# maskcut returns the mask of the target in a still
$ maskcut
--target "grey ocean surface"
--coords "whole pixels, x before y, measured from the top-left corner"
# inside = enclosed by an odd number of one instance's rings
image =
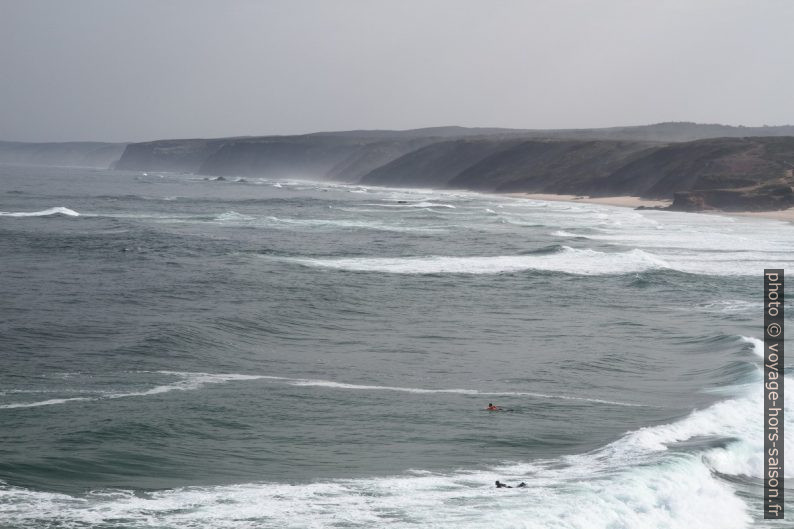
[[[208,180],[189,174],[115,172],[86,169],[0,166],[0,528],[352,527],[719,528],[762,526],[761,333],[762,268],[794,265],[794,228],[785,222],[629,209],[474,194],[261,179]],[[528,489],[495,490],[493,480],[528,483]],[[794,446],[788,441],[787,476],[794,479]],[[490,401],[507,408],[500,414],[483,410]]]

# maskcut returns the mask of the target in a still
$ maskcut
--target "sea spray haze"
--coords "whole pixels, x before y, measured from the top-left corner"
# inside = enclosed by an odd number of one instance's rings
[[[0,372],[0,526],[12,528],[489,527],[634,528],[763,527],[761,500],[760,271],[765,267],[788,267],[794,262],[794,230],[781,222],[480,195],[261,179],[213,181],[182,174],[3,166],[0,200],[0,342],[2,365]],[[528,483],[526,489],[494,489],[495,480]],[[489,401],[506,408],[501,414],[483,411]]]

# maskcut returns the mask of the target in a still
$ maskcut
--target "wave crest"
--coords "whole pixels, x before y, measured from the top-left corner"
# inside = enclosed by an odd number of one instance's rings
[[[37,217],[57,215],[71,216],[73,217],[80,216],[80,213],[65,207],[54,207],[43,210],[32,212],[0,212],[0,216],[17,217]]]
[[[606,253],[588,249],[576,249],[563,245],[558,251],[548,254],[509,255],[505,256],[472,256],[464,257],[442,256],[386,258],[341,258],[327,259],[305,258],[279,258],[283,260],[307,266],[364,272],[380,272],[402,274],[493,274],[517,272],[528,270],[553,271],[577,275],[613,275],[640,272],[652,269],[670,268],[669,264],[654,255],[638,249],[625,252]]]

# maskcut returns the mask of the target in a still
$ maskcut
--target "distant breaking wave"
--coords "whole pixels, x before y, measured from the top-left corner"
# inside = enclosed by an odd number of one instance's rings
[[[65,207],[55,207],[44,210],[31,212],[0,212],[0,216],[17,217],[37,217],[57,215],[62,215],[75,217],[80,215],[80,213]]]
[[[238,221],[242,222],[255,220],[255,217],[238,213],[234,211],[228,211],[223,213],[216,216],[214,220],[221,222],[227,222],[231,221],[233,222]]]
[[[743,342],[751,344],[753,347],[753,353],[759,357],[763,359],[765,357],[765,353],[764,344],[763,340],[753,337],[741,336],[740,338]]]
[[[285,260],[308,266],[354,271],[406,274],[491,274],[517,272],[527,270],[553,271],[581,275],[594,275],[623,274],[661,268],[672,268],[669,264],[652,254],[637,249],[626,252],[606,253],[588,249],[576,249],[563,245],[559,250],[553,253],[540,255],[474,256],[461,257],[443,256],[384,258],[347,258],[325,259],[299,258],[282,258]]]
[[[589,238],[585,236],[578,234],[563,230],[559,230],[551,233],[552,236],[561,237],[574,237]]]
[[[12,508],[5,512],[10,525],[29,527],[58,524],[70,527],[105,526],[123,520],[126,527],[168,526],[246,529],[255,525],[263,527],[332,526],[343,520],[349,525],[398,528],[421,526],[473,528],[488,527],[557,527],[561,529],[605,529],[614,527],[740,529],[754,524],[748,506],[726,480],[747,484],[748,478],[760,480],[763,474],[763,439],[758,434],[756,417],[763,397],[759,384],[752,383],[732,398],[693,413],[675,422],[636,429],[594,451],[545,460],[506,463],[500,466],[440,473],[420,470],[410,471],[400,475],[313,482],[297,487],[290,483],[259,482],[185,487],[146,492],[118,488],[94,490],[87,497],[32,490],[0,483],[0,493]],[[494,475],[510,483],[526,481],[529,487],[496,492],[493,487]],[[792,469],[794,446],[786,442],[786,469]],[[786,412],[792,412],[792,398],[785,402]]]
[[[725,276],[756,275],[768,261],[761,261],[753,253],[727,252],[706,256],[680,252],[659,255],[638,248],[621,252],[603,252],[587,248],[583,249],[560,245],[554,252],[541,254],[537,252],[518,255],[480,256],[440,256],[311,258],[307,257],[267,257],[306,266],[360,272],[374,272],[398,274],[491,274],[512,273],[530,270],[545,271],[587,276],[618,275],[656,270],[668,270],[691,274]]]
[[[378,203],[362,204],[365,206],[386,207],[401,208],[445,208],[454,209],[457,207],[450,204],[434,202],[425,201],[413,203],[406,202],[402,203],[399,202],[395,203]]]
[[[563,395],[555,395],[532,392],[513,392],[509,391],[495,392],[490,392],[468,389],[433,389],[371,385],[363,385],[343,383],[323,380],[280,378],[289,384],[296,386],[314,386],[341,389],[402,392],[420,394],[455,394],[485,396],[522,396],[549,399],[555,399],[581,401],[620,406],[643,406],[645,405],[610,400]]]
[[[69,403],[80,401],[95,401],[154,395],[174,391],[182,391],[198,389],[208,384],[221,383],[245,380],[256,380],[264,377],[235,374],[180,373],[179,373],[165,371],[160,374],[176,375],[182,379],[172,384],[159,385],[147,390],[129,392],[103,393],[96,396],[63,398],[32,402],[0,405],[0,409],[28,408]]]
[[[326,380],[295,378],[265,375],[219,374],[165,371],[158,371],[157,374],[173,376],[180,379],[170,384],[159,385],[147,390],[127,392],[105,392],[100,395],[50,399],[41,401],[16,403],[0,405],[0,409],[28,408],[64,404],[71,402],[104,400],[155,395],[175,391],[197,390],[209,384],[215,384],[240,381],[267,380],[294,386],[311,386],[342,390],[381,391],[400,392],[418,394],[452,394],[486,396],[512,396],[587,402],[601,404],[623,406],[644,406],[639,404],[594,398],[566,395],[556,395],[532,392],[512,391],[482,391],[471,389],[428,389],[422,388],[351,384]]]

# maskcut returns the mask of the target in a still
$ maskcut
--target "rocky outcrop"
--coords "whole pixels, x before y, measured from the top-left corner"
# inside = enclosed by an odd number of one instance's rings
[[[675,193],[673,202],[668,209],[678,211],[698,211],[711,210],[734,211],[767,211],[787,209],[794,206],[794,190],[791,185],[783,183],[758,186],[742,189],[717,189],[681,192]]]

